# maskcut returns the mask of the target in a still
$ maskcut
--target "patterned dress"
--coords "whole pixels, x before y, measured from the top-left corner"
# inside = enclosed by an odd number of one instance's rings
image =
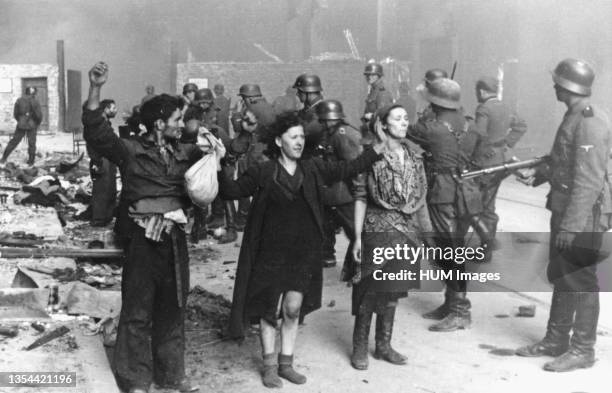
[[[418,288],[420,284],[418,280],[378,281],[373,278],[374,271],[382,268],[383,272],[393,273],[405,270],[415,272],[417,279],[421,261],[387,260],[382,264],[374,264],[372,256],[373,249],[380,247],[393,247],[406,244],[410,247],[420,247],[423,233],[432,231],[426,204],[427,182],[420,148],[409,141],[402,142],[403,159],[390,152],[384,154],[384,159],[375,163],[365,178],[365,182],[358,183],[354,190],[355,199],[367,201],[367,206],[362,236],[362,264],[354,266],[351,276],[357,273],[356,269],[361,268],[361,281],[353,286],[353,295],[352,310],[355,315],[360,307],[373,307],[375,312],[382,311],[387,304],[407,295],[407,289]]]

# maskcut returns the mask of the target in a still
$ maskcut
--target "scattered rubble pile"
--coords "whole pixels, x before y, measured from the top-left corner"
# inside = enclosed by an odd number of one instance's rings
[[[187,300],[186,319],[186,330],[212,330],[221,333],[227,328],[228,324],[231,306],[231,302],[222,296],[214,294],[197,285],[190,292]]]

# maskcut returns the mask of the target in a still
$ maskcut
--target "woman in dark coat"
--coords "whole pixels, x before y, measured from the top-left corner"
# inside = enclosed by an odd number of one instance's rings
[[[351,177],[371,166],[380,156],[386,142],[379,142],[353,161],[330,163],[317,158],[300,160],[304,147],[304,131],[296,112],[288,112],[279,116],[270,133],[268,154],[272,160],[251,167],[236,180],[232,180],[231,173],[225,173],[219,177],[219,192],[223,199],[233,200],[243,197],[254,196],[247,221],[238,263],[230,321],[229,335],[234,338],[243,338],[245,324],[259,322],[264,364],[263,382],[266,387],[281,387],[282,383],[279,376],[297,384],[306,383],[306,377],[296,372],[292,367],[293,352],[300,314],[304,315],[319,308],[321,304],[322,280],[321,245],[322,233],[322,197],[320,190],[324,184]],[[278,370],[275,355],[276,324],[281,317],[281,352],[278,357]],[[385,136],[381,136],[381,141],[386,141]]]
[[[426,203],[427,184],[422,157],[422,149],[405,139],[409,121],[407,111],[400,105],[390,105],[377,110],[370,124],[371,132],[388,136],[387,148],[383,159],[375,163],[354,187],[355,207],[355,241],[353,254],[356,265],[353,274],[352,312],[355,317],[351,363],[354,368],[363,370],[368,368],[368,339],[373,312],[377,314],[375,339],[376,343],[375,358],[385,360],[393,364],[405,364],[406,358],[392,348],[390,342],[398,299],[407,296],[407,289],[419,287],[419,261],[387,260],[375,265],[371,251],[375,248],[394,248],[398,245],[419,248],[423,239],[430,238],[432,229]],[[395,273],[409,271],[418,279],[394,280],[385,280],[381,273]]]

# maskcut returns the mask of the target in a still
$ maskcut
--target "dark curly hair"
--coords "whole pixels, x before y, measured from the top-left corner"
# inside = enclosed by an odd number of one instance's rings
[[[183,100],[176,96],[165,94],[161,94],[150,99],[143,104],[140,109],[140,120],[149,132],[154,131],[154,125],[155,121],[160,120],[167,121],[177,109],[181,110],[184,104]]]
[[[296,111],[286,111],[277,116],[274,123],[270,125],[266,133],[265,141],[267,144],[267,148],[263,153],[271,159],[278,158],[281,154],[280,148],[276,145],[275,141],[276,137],[280,137],[292,127],[303,125],[301,120]]]

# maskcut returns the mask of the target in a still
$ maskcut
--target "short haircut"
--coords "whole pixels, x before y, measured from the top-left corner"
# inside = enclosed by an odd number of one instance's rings
[[[117,105],[114,99],[105,99],[100,102],[100,106],[102,110],[104,110],[108,108],[113,104]]]
[[[184,104],[183,100],[179,97],[166,94],[161,94],[145,102],[140,109],[140,116],[142,124],[144,125],[149,132],[154,130],[154,123],[158,120],[167,121],[177,109],[181,110]]]

